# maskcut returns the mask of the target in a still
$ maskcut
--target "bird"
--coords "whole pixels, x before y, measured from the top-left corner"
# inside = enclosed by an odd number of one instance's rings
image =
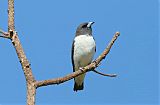
[[[92,35],[92,28],[91,26],[96,22],[83,22],[85,23],[81,23],[77,28],[76,32],[72,45],[71,57],[72,61],[73,72],[74,72],[86,66],[92,62],[94,55],[96,51],[96,44],[93,36]],[[84,82],[85,74],[86,73],[82,74],[74,78],[74,86],[73,90],[77,92],[79,90],[83,90],[84,86]]]

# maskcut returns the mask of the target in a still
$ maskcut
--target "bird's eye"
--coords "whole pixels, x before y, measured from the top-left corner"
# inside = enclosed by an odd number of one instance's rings
[[[87,23],[86,25],[83,25],[82,28],[86,28],[87,27]]]

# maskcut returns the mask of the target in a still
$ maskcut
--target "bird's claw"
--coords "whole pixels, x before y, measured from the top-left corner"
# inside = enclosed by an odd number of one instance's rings
[[[95,65],[95,67],[97,67],[101,64],[99,63],[98,63],[95,59],[93,62]]]

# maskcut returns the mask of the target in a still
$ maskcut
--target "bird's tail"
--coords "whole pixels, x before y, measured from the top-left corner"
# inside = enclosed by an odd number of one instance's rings
[[[83,90],[84,87],[83,82],[81,85],[77,85],[76,81],[74,84],[74,90],[73,88],[74,91]]]

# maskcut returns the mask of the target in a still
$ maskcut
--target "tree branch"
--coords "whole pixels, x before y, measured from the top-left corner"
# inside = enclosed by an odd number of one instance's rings
[[[55,84],[59,84],[65,82],[78,76],[84,73],[91,71],[93,71],[101,75],[108,76],[116,76],[114,75],[104,74],[97,71],[94,69],[98,67],[100,63],[106,56],[109,52],[116,39],[117,39],[120,34],[119,32],[116,32],[111,41],[104,51],[97,59],[87,66],[77,71],[67,75],[63,77],[53,79],[38,81],[36,81],[32,73],[32,70],[29,62],[25,54],[19,39],[18,36],[17,32],[15,31],[14,16],[14,0],[8,0],[8,33],[5,32],[1,30],[0,33],[1,34],[0,37],[5,38],[9,38],[11,41],[14,47],[18,57],[23,70],[26,81],[27,89],[27,105],[35,105],[35,102],[36,88],[49,85]]]
[[[108,74],[104,74],[99,72],[95,70],[94,69],[98,67],[100,63],[106,56],[109,52],[116,39],[117,39],[120,34],[119,32],[116,32],[111,41],[104,51],[97,59],[87,66],[82,69],[79,70],[70,74],[69,74],[66,76],[59,78],[52,79],[39,81],[36,82],[36,88],[49,85],[58,84],[65,82],[78,76],[82,74],[92,70],[97,73],[105,76],[115,77],[115,75]]]
[[[35,83],[36,79],[35,81],[33,74],[32,73],[31,67],[29,61],[28,61],[23,49],[17,34],[14,30],[14,32],[12,31],[8,32],[10,33],[12,43],[16,51],[17,55],[19,59],[20,64],[21,62],[22,69],[24,73],[26,81],[27,87],[27,105],[34,105],[35,101],[35,97],[36,91]]]
[[[91,70],[94,72],[103,76],[114,77],[118,76],[115,74],[105,74],[100,72],[96,70]]]
[[[8,0],[8,32],[13,45],[15,49],[20,62],[21,63],[22,69],[24,73],[26,79],[27,89],[27,105],[34,105],[35,103],[35,95],[36,93],[35,80],[33,75],[32,72],[29,61],[28,61],[23,49],[19,39],[16,30],[15,32],[14,19],[14,0]]]
[[[14,0],[8,0],[8,31],[12,30],[13,32],[15,30],[14,21]]]
[[[0,29],[0,37],[10,39],[9,33],[7,32],[5,32]]]
[[[109,53],[112,46],[120,34],[120,32],[116,32],[113,37],[112,39],[105,50],[104,51],[95,61],[98,63],[96,64],[100,64],[100,63],[104,58],[105,60],[106,55]]]

